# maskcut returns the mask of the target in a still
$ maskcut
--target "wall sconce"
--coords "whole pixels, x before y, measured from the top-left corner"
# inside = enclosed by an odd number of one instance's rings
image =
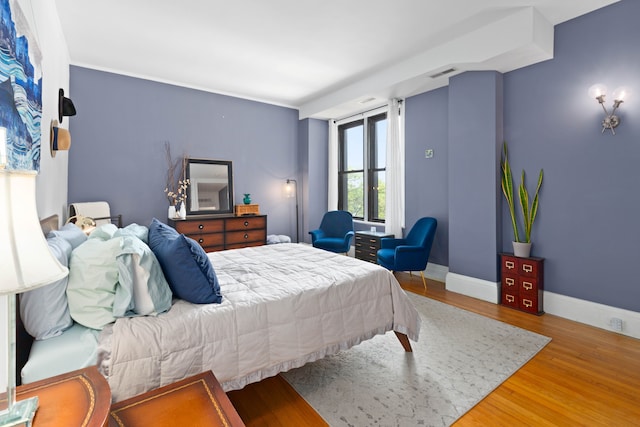
[[[590,97],[594,98],[599,102],[603,109],[605,114],[605,117],[602,122],[602,134],[606,129],[610,129],[613,135],[615,135],[615,128],[619,125],[620,121],[619,117],[615,115],[616,110],[621,106],[619,105],[629,98],[630,92],[627,88],[621,87],[616,89],[613,93],[614,102],[613,105],[613,109],[610,114],[604,104],[607,90],[606,86],[599,84],[595,84],[589,88],[588,93]]]
[[[287,179],[285,188],[286,196],[291,198],[295,197],[296,219],[296,243],[299,243],[299,217],[298,210],[299,212],[298,204],[298,200],[297,181],[294,179]]]

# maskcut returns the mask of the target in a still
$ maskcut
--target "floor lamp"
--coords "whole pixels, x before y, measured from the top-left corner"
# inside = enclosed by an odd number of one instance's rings
[[[286,179],[286,191],[287,197],[295,197],[296,221],[296,242],[299,243],[299,213],[298,200],[297,181],[294,179]]]
[[[68,273],[67,268],[61,265],[51,254],[48,245],[41,229],[37,213],[35,192],[37,171],[15,171],[6,169],[6,157],[0,156],[0,295],[7,295],[7,309],[7,357],[8,361],[7,384],[7,408],[0,411],[0,427],[28,424],[36,412],[39,398],[35,397],[16,402],[16,302],[17,294],[63,279]],[[6,144],[2,139],[0,145]]]

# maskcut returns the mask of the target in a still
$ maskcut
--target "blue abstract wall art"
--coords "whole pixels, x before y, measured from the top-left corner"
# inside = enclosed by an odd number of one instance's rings
[[[0,0],[0,127],[6,128],[7,139],[6,144],[7,161],[6,170],[32,170],[39,171],[41,147],[42,87],[41,54],[36,40],[16,0]]]

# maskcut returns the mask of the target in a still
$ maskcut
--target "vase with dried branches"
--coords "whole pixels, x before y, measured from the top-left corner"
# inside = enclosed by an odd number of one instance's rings
[[[170,142],[165,142],[165,155],[167,162],[167,167],[166,186],[164,191],[169,202],[169,218],[184,218],[186,215],[186,209],[185,205],[187,198],[187,190],[190,183],[186,176],[186,163],[187,159],[184,155],[179,158],[174,160],[171,153]]]

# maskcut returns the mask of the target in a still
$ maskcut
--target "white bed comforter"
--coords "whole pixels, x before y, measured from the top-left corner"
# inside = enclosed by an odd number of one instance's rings
[[[382,267],[352,258],[297,244],[279,244],[217,252],[208,254],[218,277],[224,299],[221,304],[198,305],[175,299],[170,312],[154,317],[122,318],[101,333],[99,364],[110,385],[114,401],[119,401],[206,370],[212,370],[225,390],[239,389],[248,384],[349,348],[376,335],[392,330],[405,334],[417,342],[420,326],[419,315],[392,274]],[[404,350],[398,342],[398,351]]]

